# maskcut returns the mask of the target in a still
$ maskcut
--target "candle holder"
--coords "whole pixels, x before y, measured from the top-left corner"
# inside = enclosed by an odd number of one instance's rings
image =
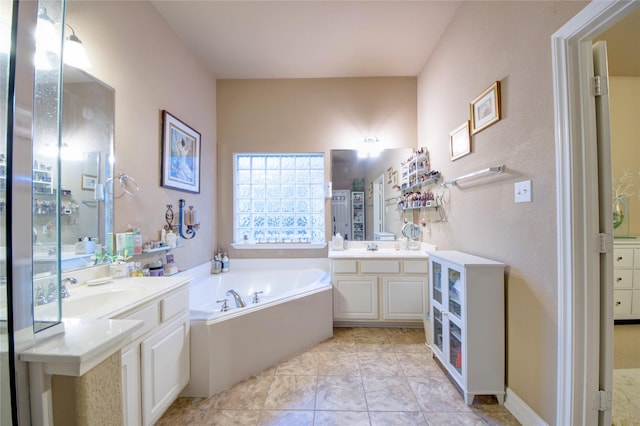
[[[179,203],[179,227],[178,227],[180,236],[185,239],[191,239],[196,236],[196,232],[199,228],[199,224],[197,221],[196,212],[192,206],[189,206],[185,211],[185,200],[180,198]],[[186,225],[186,230],[182,231]]]
[[[165,219],[167,223],[167,224],[163,226],[166,231],[176,232],[178,229],[177,225],[173,224],[174,214],[173,209],[172,211],[173,205],[171,204],[167,204],[167,209],[165,215]]]

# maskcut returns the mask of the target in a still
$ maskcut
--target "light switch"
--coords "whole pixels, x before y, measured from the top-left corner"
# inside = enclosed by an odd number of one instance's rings
[[[531,180],[526,181],[516,182],[514,186],[515,186],[515,203],[532,202],[532,187]]]

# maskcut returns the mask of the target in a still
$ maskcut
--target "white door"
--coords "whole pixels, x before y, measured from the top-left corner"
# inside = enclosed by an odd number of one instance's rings
[[[339,232],[344,238],[345,236],[349,239],[352,239],[351,228],[351,222],[350,199],[351,197],[350,190],[334,190],[332,194],[332,236]]]
[[[384,231],[383,227],[384,221],[384,195],[383,191],[384,185],[384,175],[382,175],[373,181],[373,229],[372,234],[370,239],[374,239],[373,236],[376,232],[380,232]]]
[[[593,44],[593,58],[596,87],[596,112],[599,197],[599,219],[600,233],[607,236],[607,247],[600,256],[600,336],[599,369],[599,390],[604,393],[604,401],[611,401],[613,368],[613,251],[612,242],[613,234],[612,210],[611,161],[610,126],[610,118],[608,88],[608,71],[606,42],[600,41]],[[600,404],[603,410],[599,411],[599,425],[611,425],[611,404]]]

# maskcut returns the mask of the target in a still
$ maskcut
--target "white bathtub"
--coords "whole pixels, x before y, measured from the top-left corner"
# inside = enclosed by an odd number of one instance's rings
[[[327,259],[281,259],[258,259],[232,262],[232,272],[210,276],[208,264],[183,273],[195,277],[190,286],[191,327],[190,331],[191,379],[182,396],[208,397],[297,354],[332,336],[333,332],[332,303],[332,288]],[[247,305],[243,308],[236,308],[234,298],[225,294],[231,288],[241,295]],[[222,303],[216,301],[228,298],[229,311],[221,312]],[[258,303],[251,303],[255,292],[261,292]]]

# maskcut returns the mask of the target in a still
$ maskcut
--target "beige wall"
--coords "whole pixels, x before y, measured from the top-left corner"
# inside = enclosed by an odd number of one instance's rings
[[[443,248],[452,248],[506,262],[507,362],[507,385],[549,424],[554,424],[556,401],[557,279],[556,275],[555,158],[550,36],[586,4],[579,2],[463,2],[418,79],[418,122],[419,144],[429,147],[433,167],[440,170],[448,179],[491,166],[506,164],[507,173],[445,189],[449,223],[432,225],[432,234],[425,238]],[[469,102],[497,80],[502,83],[502,120],[472,137],[472,154],[452,162],[448,159],[447,134],[469,118]],[[514,204],[514,182],[532,179],[533,203]]]
[[[127,195],[115,201],[115,231],[122,232],[130,226],[141,228],[144,240],[158,239],[158,232],[165,223],[166,204],[173,204],[177,216],[178,199],[182,198],[197,208],[201,221],[200,231],[195,238],[184,243],[185,247],[175,251],[175,260],[182,270],[210,260],[216,238],[216,159],[216,97],[215,78],[188,52],[149,2],[127,1],[82,1],[70,0],[67,6],[67,21],[74,29],[83,42],[92,63],[90,73],[115,89],[116,94],[115,145],[116,162],[115,173],[129,173],[137,182],[141,190],[135,198]],[[201,133],[201,194],[193,194],[162,188],[160,184],[161,112],[164,108]]]
[[[221,184],[219,188],[218,232],[220,244],[229,250],[233,235],[233,196],[232,192],[233,154],[237,152],[325,152],[325,180],[330,181],[330,149],[357,149],[366,136],[379,136],[385,148],[416,147],[417,143],[416,119],[417,115],[417,80],[414,76],[393,78],[363,78],[256,80],[219,80],[217,84],[218,177]],[[230,250],[231,257],[272,257],[276,256],[303,257],[326,257],[326,250],[277,251],[269,250]],[[330,216],[330,203],[328,199],[326,221]],[[327,226],[327,239],[331,229]]]
[[[640,146],[638,140],[640,133],[640,88],[640,77],[611,77],[609,87],[611,122],[612,172],[615,189],[616,183],[626,170],[636,177],[635,191],[640,191]],[[621,226],[613,231],[616,236],[640,236],[640,197],[635,196],[627,198],[628,214]]]

